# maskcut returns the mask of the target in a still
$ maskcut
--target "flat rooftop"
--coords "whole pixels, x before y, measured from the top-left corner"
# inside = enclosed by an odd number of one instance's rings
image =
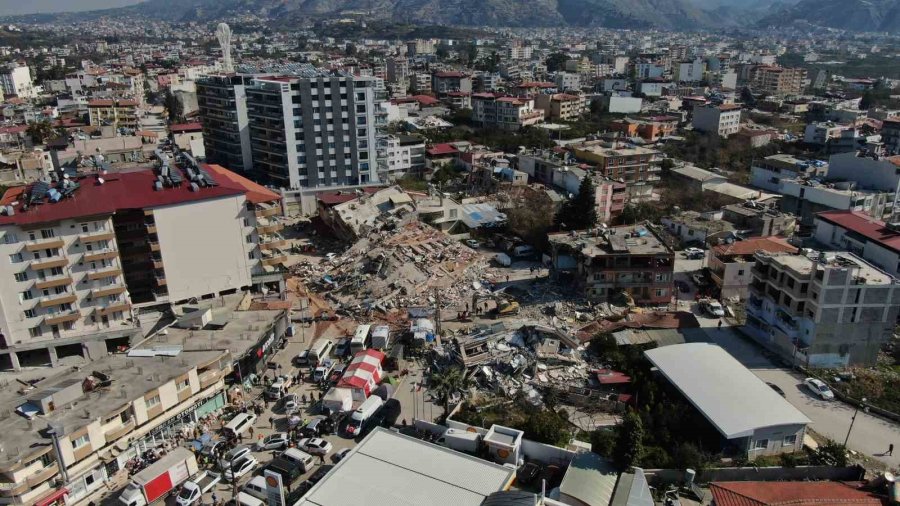
[[[564,233],[549,234],[550,244],[566,246],[579,252],[586,256],[593,257],[605,255],[635,255],[674,254],[672,250],[648,227],[644,225],[632,225],[589,231],[576,231]]]
[[[687,343],[662,347],[645,351],[645,355],[666,379],[672,383],[699,412],[727,439],[751,436],[758,429],[786,425],[807,425],[811,421],[720,346],[707,343]]]
[[[354,504],[383,504],[415,506],[437,504],[451,504],[455,506],[480,506],[483,500],[492,493],[508,489],[515,476],[515,470],[379,427],[371,433],[346,457],[341,461],[294,506],[340,506]]]
[[[825,261],[814,260],[804,255],[785,253],[761,253],[774,260],[773,262],[805,275],[810,275],[815,268],[847,268],[855,270],[854,276],[863,279],[866,284],[877,285],[886,285],[899,282],[895,278],[850,252],[825,252]]]
[[[183,351],[172,357],[128,357],[124,354],[114,354],[86,364],[80,369],[72,368],[38,382],[33,389],[22,392],[20,383],[13,383],[0,390],[0,404],[5,407],[0,413],[0,420],[4,433],[3,438],[4,452],[0,453],[0,466],[7,466],[51,444],[51,439],[45,430],[51,424],[65,434],[70,433],[101,417],[118,409],[150,391],[196,367],[206,366],[227,353],[226,349],[206,347],[202,350]],[[75,382],[80,383],[90,375],[93,370],[110,376],[111,385],[88,393],[46,415],[37,414],[31,421],[14,412],[17,407],[44,388]]]
[[[667,218],[675,223],[679,223],[685,225],[691,229],[704,230],[708,233],[715,233],[731,231],[736,229],[731,223],[723,220],[710,219],[695,211],[685,211],[676,215]]]
[[[589,144],[585,145],[577,145],[571,146],[575,149],[605,156],[624,156],[647,155],[659,154],[660,152],[656,150],[638,146],[616,147],[608,147],[598,144]]]

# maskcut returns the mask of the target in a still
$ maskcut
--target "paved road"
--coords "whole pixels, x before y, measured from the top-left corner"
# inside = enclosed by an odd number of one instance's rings
[[[789,370],[775,365],[763,355],[758,347],[732,329],[726,327],[722,329],[707,329],[712,340],[722,346],[763,380],[776,385],[784,391],[787,400],[812,420],[811,428],[818,433],[842,443],[847,435],[854,411],[853,407],[838,401],[827,402],[814,397],[802,386],[803,378]],[[848,444],[849,448],[875,458],[895,470],[900,469],[900,450],[894,452],[893,457],[884,454],[891,443],[900,448],[900,426],[891,422],[860,411],[854,423]]]

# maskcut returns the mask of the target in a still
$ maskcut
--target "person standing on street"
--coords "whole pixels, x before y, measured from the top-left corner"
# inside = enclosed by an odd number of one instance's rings
[[[894,447],[894,445],[892,442],[889,446],[888,450],[887,455],[892,456]]]
[[[270,429],[274,429],[274,417],[271,416],[269,417]]]

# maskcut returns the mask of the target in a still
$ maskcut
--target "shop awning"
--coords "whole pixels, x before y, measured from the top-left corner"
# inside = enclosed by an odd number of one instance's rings
[[[62,488],[57,490],[42,498],[35,502],[35,506],[48,506],[52,505],[61,499],[69,493],[68,489]]]

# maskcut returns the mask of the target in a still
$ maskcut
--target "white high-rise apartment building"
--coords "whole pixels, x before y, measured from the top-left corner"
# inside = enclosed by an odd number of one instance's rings
[[[32,98],[37,95],[32,83],[29,67],[12,64],[6,68],[0,70],[0,89],[2,89],[3,95],[7,97],[13,95],[26,99]]]

